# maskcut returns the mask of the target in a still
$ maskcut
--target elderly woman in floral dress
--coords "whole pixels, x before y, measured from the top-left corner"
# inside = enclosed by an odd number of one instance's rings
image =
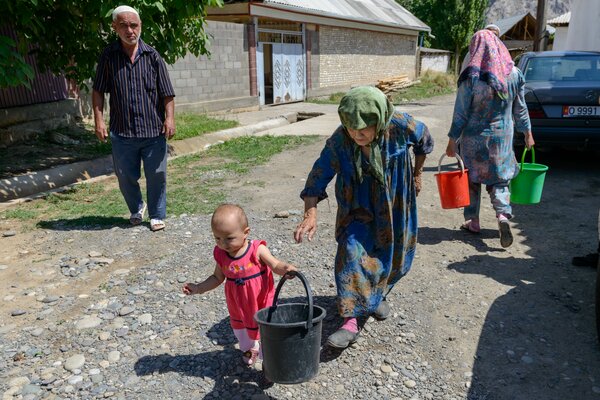
[[[414,257],[417,240],[417,217],[416,196],[421,186],[421,174],[426,155],[433,150],[433,141],[426,126],[406,114],[395,112],[393,105],[382,92],[373,87],[358,87],[349,91],[341,100],[338,111],[342,123],[328,140],[320,156],[314,164],[301,195],[305,205],[304,219],[296,229],[294,235],[297,242],[301,242],[305,234],[311,241],[317,228],[317,203],[327,197],[326,186],[336,176],[335,192],[338,205],[335,236],[338,244],[335,265],[338,310],[344,321],[341,327],[328,338],[328,345],[342,349],[357,340],[359,333],[358,317],[373,315],[379,319],[385,319],[391,310],[385,299],[397,281],[409,271]],[[412,146],[416,163],[413,169],[409,150]]]

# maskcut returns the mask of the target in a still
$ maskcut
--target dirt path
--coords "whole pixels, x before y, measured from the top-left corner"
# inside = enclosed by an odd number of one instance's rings
[[[446,143],[444,138],[452,108],[452,98],[445,97],[406,108],[428,124],[436,140],[436,149],[427,162],[424,188],[419,198],[419,244],[413,269],[396,287],[390,298],[397,323],[380,329],[393,329],[398,336],[397,354],[380,355],[400,359],[409,354],[434,369],[449,387],[423,381],[425,398],[437,398],[435,393],[452,393],[439,398],[484,399],[600,399],[600,357],[594,325],[594,292],[595,270],[570,266],[571,257],[595,251],[598,208],[600,195],[600,167],[594,157],[589,155],[539,152],[538,161],[550,165],[542,203],[536,206],[515,206],[515,244],[507,250],[500,248],[494,215],[486,195],[482,201],[482,234],[472,235],[458,229],[462,219],[460,210],[441,210],[433,174]],[[8,266],[0,271],[0,316],[0,335],[34,327],[39,323],[39,313],[45,309],[44,298],[52,295],[63,296],[66,303],[60,314],[47,314],[44,323],[78,319],[94,298],[110,296],[126,299],[105,285],[121,274],[129,276],[129,282],[148,276],[146,265],[161,265],[161,260],[173,258],[190,263],[185,246],[210,246],[211,238],[203,231],[187,227],[185,218],[170,221],[173,230],[163,235],[151,235],[143,228],[96,231],[31,231],[0,239],[0,264]],[[230,200],[243,204],[255,216],[255,233],[276,232],[280,242],[276,246],[292,254],[303,254],[304,248],[290,243],[292,229],[298,221],[302,205],[298,196],[310,167],[322,148],[323,141],[275,156],[270,162],[241,177],[233,177],[224,184],[230,193]],[[309,271],[329,268],[333,261],[333,231],[336,205],[334,198],[319,205],[320,226],[317,238],[312,244],[302,244],[311,250],[303,265]],[[95,250],[116,261],[89,272],[76,281],[63,275],[57,265],[63,255],[78,255],[79,261]],[[11,221],[0,220],[0,231],[19,230]],[[291,211],[290,218],[279,221],[272,218],[277,211]],[[353,368],[356,361],[345,361],[326,368]],[[328,394],[322,388],[309,386],[316,399]],[[322,292],[332,289],[326,278],[316,284]],[[12,311],[29,310],[22,318],[10,317]],[[0,350],[8,351],[13,343],[0,341]],[[391,392],[398,398],[410,398],[405,392]],[[175,285],[178,272],[169,273]],[[16,367],[5,362],[4,366],[13,371]]]

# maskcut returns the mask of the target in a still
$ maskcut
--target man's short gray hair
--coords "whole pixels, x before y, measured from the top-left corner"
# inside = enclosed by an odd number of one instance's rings
[[[139,13],[133,8],[129,6],[123,5],[118,7],[117,7],[113,10],[112,15],[112,21],[116,21],[118,15],[125,12],[128,12],[136,14],[139,19]]]

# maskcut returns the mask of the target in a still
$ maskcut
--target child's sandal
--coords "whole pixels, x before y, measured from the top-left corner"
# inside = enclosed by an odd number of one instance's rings
[[[259,353],[257,349],[251,349],[243,353],[242,358],[245,364],[247,365],[251,365],[255,363]]]

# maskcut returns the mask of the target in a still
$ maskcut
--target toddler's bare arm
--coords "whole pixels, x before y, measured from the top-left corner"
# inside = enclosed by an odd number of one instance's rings
[[[219,266],[217,265],[212,275],[211,275],[206,279],[202,282],[197,284],[193,283],[185,283],[182,289],[184,294],[189,295],[197,294],[201,294],[214,289],[220,285],[225,279],[225,277]]]
[[[286,262],[280,260],[273,256],[266,246],[260,245],[258,248],[258,256],[260,260],[269,266],[272,270],[275,273],[282,276],[289,272],[293,271],[297,271],[297,268],[293,265]]]

